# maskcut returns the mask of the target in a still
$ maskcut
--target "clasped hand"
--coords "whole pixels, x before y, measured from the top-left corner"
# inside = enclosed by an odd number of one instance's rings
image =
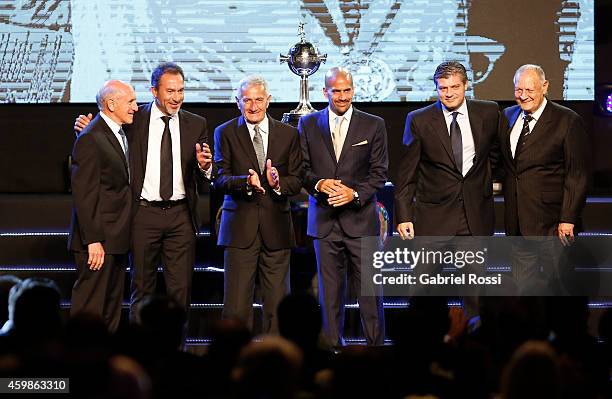
[[[355,190],[343,184],[342,184],[341,180],[331,179],[324,179],[319,185],[319,191],[324,193],[328,195],[328,204],[334,207],[342,206],[351,202],[354,200],[354,194]]]

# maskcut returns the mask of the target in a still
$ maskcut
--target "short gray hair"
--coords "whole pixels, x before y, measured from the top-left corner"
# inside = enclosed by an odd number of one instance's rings
[[[113,80],[108,80],[104,84],[99,90],[96,96],[96,100],[99,110],[102,111],[104,107],[105,101],[113,97],[118,94],[121,90],[116,83],[121,81]]]
[[[541,84],[544,84],[545,80],[546,80],[545,75],[545,73],[542,67],[538,65],[532,64],[526,64],[521,66],[516,70],[516,71],[514,75],[513,82],[516,84],[517,81],[519,76],[523,73],[529,71],[535,72],[538,76]]]
[[[268,84],[264,77],[260,75],[249,75],[240,80],[235,90],[235,96],[239,101],[242,97],[242,91],[246,88],[250,86],[256,86],[260,85],[264,87],[264,89],[266,96],[269,95]]]

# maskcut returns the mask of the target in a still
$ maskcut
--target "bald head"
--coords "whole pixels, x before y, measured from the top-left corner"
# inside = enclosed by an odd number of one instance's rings
[[[120,80],[110,80],[105,82],[103,86],[99,90],[96,96],[96,100],[99,110],[103,111],[106,105],[106,101],[127,90],[132,88],[126,83]]]
[[[100,89],[96,97],[96,101],[98,105],[99,110],[119,125],[132,123],[134,114],[137,110],[136,95],[132,87],[128,84],[120,80],[108,80]]]
[[[342,67],[333,67],[325,74],[325,86],[323,90],[323,93],[329,104],[330,110],[339,116],[344,115],[351,107],[353,95],[354,95],[352,74],[346,69]]]
[[[333,67],[328,70],[325,76],[325,87],[330,88],[333,83],[331,83],[339,77],[341,77],[349,81],[352,89],[353,85],[353,81],[351,72],[345,68],[337,66],[338,67]]]

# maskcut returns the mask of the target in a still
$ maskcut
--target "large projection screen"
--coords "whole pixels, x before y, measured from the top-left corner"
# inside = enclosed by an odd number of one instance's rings
[[[176,61],[185,69],[187,102],[232,102],[234,85],[246,74],[259,73],[268,80],[275,101],[295,102],[298,98],[299,80],[278,58],[298,41],[298,23],[304,22],[307,39],[328,55],[327,63],[311,79],[311,101],[323,101],[321,90],[324,71],[331,65],[344,65],[354,72],[357,101],[429,101],[436,93],[431,77],[437,64],[446,60],[458,60],[467,67],[471,83],[467,96],[497,100],[513,99],[512,76],[517,67],[528,62],[543,66],[550,84],[549,97],[558,100],[592,100],[594,95],[594,0],[565,1],[561,0],[423,0],[401,1],[371,0],[271,0],[252,1],[121,0],[0,0],[0,103],[92,102],[99,87],[108,79],[122,79],[134,85],[140,101],[149,100],[149,76],[159,61]]]

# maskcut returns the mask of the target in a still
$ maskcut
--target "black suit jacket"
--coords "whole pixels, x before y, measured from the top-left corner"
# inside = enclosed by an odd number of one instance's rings
[[[71,178],[73,201],[72,221],[68,244],[69,249],[75,251],[87,251],[87,244],[101,242],[107,254],[123,254],[128,252],[130,241],[130,230],[132,203],[126,159],[122,147],[110,128],[99,113],[77,138],[73,148]]]
[[[195,143],[208,143],[208,133],[206,120],[202,117],[181,109],[178,114],[179,118],[181,153],[181,165],[183,181],[192,221],[194,227],[194,231],[198,231],[200,225],[197,208],[198,196],[198,182],[205,176],[199,169],[196,157]],[[133,124],[124,126],[129,142],[130,168],[134,197],[134,201],[139,201],[145,177],[148,147],[149,130],[152,102],[141,106],[135,115]]]
[[[298,126],[304,164],[304,186],[309,193],[308,223],[307,234],[316,238],[323,238],[329,234],[336,219],[346,235],[353,237],[376,236],[380,233],[378,216],[376,212],[376,191],[383,187],[387,179],[388,158],[386,129],[382,118],[358,110],[353,107],[353,112],[341,155],[338,162],[334,153],[329,124],[329,108],[301,117]],[[315,190],[315,186],[320,179],[340,179],[342,183],[357,191],[360,199],[335,209],[327,204],[328,196]]]
[[[415,233],[422,236],[435,235],[456,235],[463,206],[470,231],[473,235],[480,236],[492,235],[494,231],[494,204],[492,194],[492,167],[497,168],[499,157],[498,131],[500,127],[500,113],[497,104],[489,101],[467,100],[468,115],[475,147],[474,163],[466,175],[462,175],[454,160],[451,141],[440,101],[426,107],[409,113],[406,119],[403,143],[405,147],[400,163],[399,176],[395,186],[395,217],[397,223],[413,222],[415,226]]]
[[[519,105],[510,107],[504,110],[505,126],[501,134],[501,138],[506,175],[503,186],[505,203],[505,228],[508,235],[542,236],[555,235],[558,223],[565,222],[580,226],[580,214],[585,204],[588,181],[588,149],[587,138],[581,118],[573,111],[549,100],[532,132],[528,135],[515,165],[510,148],[510,133],[521,112]]]
[[[260,180],[266,191],[264,195],[253,192],[249,196],[246,183],[249,169],[259,170],[256,154],[245,120],[241,115],[215,128],[215,162],[218,174],[214,187],[225,194],[222,210],[221,223],[218,238],[219,245],[241,248],[246,248],[254,242],[258,229],[266,247],[273,250],[295,247],[295,240],[288,197],[299,193],[301,186],[301,157],[297,132],[295,128],[268,117],[269,125],[267,157],[279,171],[281,195],[271,189],[264,174],[260,175]]]

